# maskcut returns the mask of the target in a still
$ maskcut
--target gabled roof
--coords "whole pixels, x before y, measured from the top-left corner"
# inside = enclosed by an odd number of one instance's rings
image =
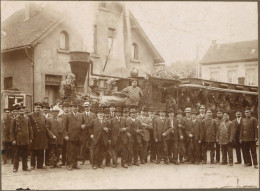
[[[253,40],[253,41],[233,42],[234,43],[222,44],[218,44],[210,46],[208,50],[200,62],[200,64],[210,64],[217,63],[236,62],[254,60],[258,60],[258,40]]]
[[[28,46],[34,45],[40,37],[41,37],[56,25],[62,18],[62,14],[59,13],[51,8],[50,6],[46,5],[33,16],[27,20],[25,20],[25,8],[17,11],[3,22],[2,25],[1,34],[3,34],[1,38],[1,51],[7,51]]]
[[[151,49],[154,56],[155,62],[156,63],[165,63],[165,61],[160,54],[151,41],[142,28],[138,22],[135,18],[131,11],[129,11],[130,18],[130,22],[131,20],[137,28],[137,29],[139,33],[143,38],[147,44]]]

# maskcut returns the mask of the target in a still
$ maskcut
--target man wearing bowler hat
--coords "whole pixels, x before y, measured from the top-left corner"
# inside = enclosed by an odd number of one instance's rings
[[[241,128],[240,135],[239,139],[242,144],[244,152],[244,162],[246,167],[252,166],[252,162],[251,158],[252,156],[254,168],[258,169],[257,155],[256,150],[256,143],[258,139],[258,130],[257,125],[258,123],[256,118],[251,116],[251,112],[252,112],[251,108],[247,107],[245,111],[245,117],[243,121],[243,124]]]
[[[240,164],[242,163],[241,150],[243,151],[242,149],[242,145],[239,141],[239,137],[242,125],[243,125],[244,118],[242,116],[242,110],[238,109],[235,112],[236,117],[233,121],[234,124],[236,129],[235,135],[235,139],[234,146],[235,144],[236,154],[237,162],[234,163],[236,164]],[[244,160],[244,154],[242,151],[243,158]]]
[[[76,102],[72,102],[71,105],[71,112],[68,114],[64,116],[63,123],[63,135],[65,139],[67,142],[67,160],[68,170],[77,169],[79,169],[78,164],[78,158],[80,151],[80,135],[83,129],[87,128],[86,127],[83,116],[78,111],[78,105]]]
[[[130,129],[126,127],[126,120],[123,116],[122,118],[122,112],[121,108],[117,108],[115,111],[115,117],[111,119],[110,126],[111,126],[110,133],[110,138],[113,150],[112,152],[115,152],[116,158],[116,160],[119,155],[120,152],[121,156],[121,164],[123,168],[129,168],[126,166],[127,160],[127,142],[128,140],[127,133],[129,130]],[[117,166],[116,165],[116,162],[114,158],[113,160],[113,167]]]
[[[44,160],[44,150],[48,149],[48,136],[50,137],[54,137],[54,134],[49,130],[47,125],[45,116],[41,113],[42,105],[40,102],[36,102],[35,104],[34,102],[34,112],[28,115],[32,127],[33,135],[32,148],[31,163],[31,167],[32,171],[36,167],[39,169],[44,169],[47,167],[43,166]],[[36,164],[36,159],[37,161],[37,167]]]
[[[159,114],[160,116],[156,118],[154,128],[154,137],[155,141],[157,144],[157,156],[158,156],[156,164],[158,164],[160,163],[162,158],[164,158],[164,162],[168,165],[169,164],[168,153],[168,142],[170,137],[170,133],[173,129],[169,127],[169,124],[168,119],[166,116],[166,111],[163,109],[161,109]]]
[[[178,124],[176,118],[174,118],[174,114],[175,112],[174,108],[169,108],[167,112],[168,114],[169,123],[168,126],[173,130],[170,133],[170,137],[168,147],[168,151],[170,158],[170,162],[175,163],[173,164],[179,165],[178,158],[178,153],[179,137],[179,133]]]
[[[103,164],[104,156],[105,153],[108,145],[109,133],[110,130],[109,129],[107,121],[104,120],[104,113],[103,109],[99,109],[97,114],[97,118],[94,120],[93,125],[93,133],[91,136],[91,137],[93,140],[93,169],[95,170],[98,168],[104,168]],[[111,140],[109,142],[111,145]]]

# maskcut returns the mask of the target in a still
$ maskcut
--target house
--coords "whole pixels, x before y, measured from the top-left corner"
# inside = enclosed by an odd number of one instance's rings
[[[1,36],[1,51],[2,55],[1,66],[1,84],[2,90],[18,89],[28,95],[32,98],[31,102],[38,101],[42,101],[45,96],[49,97],[50,103],[53,103],[59,96],[59,90],[61,82],[71,70],[69,63],[70,59],[70,52],[77,51],[85,52],[84,39],[70,22],[71,20],[61,11],[54,9],[49,5],[41,6],[40,4],[28,3],[25,8],[16,12],[8,18],[2,23]],[[133,66],[139,70],[139,76],[145,76],[145,72],[152,72],[158,63],[164,63],[163,59],[144,32],[131,12],[126,9],[123,4],[115,2],[96,2],[96,18],[93,22],[93,52],[91,52],[91,58],[93,65],[94,74],[107,75],[120,78],[129,77],[129,72]],[[99,86],[103,86],[108,77],[101,78],[91,74],[86,81],[94,82]],[[83,93],[88,93],[91,84],[88,84]],[[88,14],[85,19],[88,23]]]
[[[251,40],[253,41],[234,42],[226,44],[216,44],[216,41],[213,41],[212,44],[200,62],[200,68],[201,78],[205,79],[231,83],[246,85],[254,86],[258,86],[258,40]]]

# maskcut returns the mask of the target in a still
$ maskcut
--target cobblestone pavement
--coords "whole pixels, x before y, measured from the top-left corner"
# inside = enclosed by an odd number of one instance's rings
[[[139,167],[133,166],[127,169],[123,169],[120,165],[116,169],[109,167],[102,169],[93,170],[88,162],[80,168],[82,169],[69,171],[64,167],[60,169],[54,169],[36,170],[29,172],[25,172],[21,170],[21,163],[17,173],[13,173],[11,164],[2,165],[2,190],[13,190],[18,188],[43,189],[134,189],[136,188],[143,189],[190,188],[255,188],[259,188],[259,170],[252,167],[246,167],[242,164],[232,166],[213,164],[200,165],[184,164],[178,165],[169,164],[171,165],[148,163]]]

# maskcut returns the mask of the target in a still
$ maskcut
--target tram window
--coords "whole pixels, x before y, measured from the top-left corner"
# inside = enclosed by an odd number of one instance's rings
[[[246,84],[249,85],[256,85],[257,78],[256,73],[255,71],[257,70],[251,69],[247,69],[246,72]]]

